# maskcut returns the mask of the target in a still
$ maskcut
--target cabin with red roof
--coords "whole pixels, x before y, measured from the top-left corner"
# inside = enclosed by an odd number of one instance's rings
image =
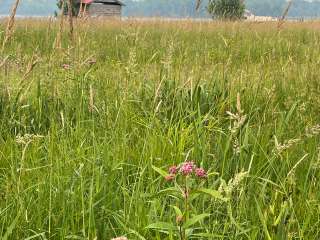
[[[83,15],[93,17],[106,17],[117,18],[121,18],[122,12],[122,8],[124,5],[121,1],[117,0],[77,0],[76,3],[76,7],[81,15]]]

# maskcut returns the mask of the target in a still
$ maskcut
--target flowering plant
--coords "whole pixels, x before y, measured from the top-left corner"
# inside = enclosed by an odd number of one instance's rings
[[[202,222],[211,215],[207,213],[198,214],[192,204],[196,199],[205,194],[222,201],[227,201],[227,198],[222,195],[219,191],[207,188],[204,187],[210,174],[203,168],[199,167],[192,161],[187,161],[177,165],[171,166],[168,170],[168,172],[154,166],[153,169],[161,175],[165,180],[165,181],[175,186],[162,190],[162,192],[172,193],[177,201],[176,205],[171,206],[175,213],[175,224],[164,222],[157,222],[150,225],[146,228],[152,229],[178,237],[182,240],[185,240],[191,238],[202,237],[207,233],[199,233],[199,228],[195,228],[194,226]]]

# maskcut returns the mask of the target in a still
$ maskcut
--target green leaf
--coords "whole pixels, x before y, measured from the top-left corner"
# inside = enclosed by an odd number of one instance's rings
[[[187,228],[194,225],[195,224],[200,221],[210,216],[210,214],[199,214],[201,215],[197,215],[187,221],[186,222],[183,227],[186,229]]]
[[[181,210],[176,206],[170,206],[175,210],[176,216],[183,216],[183,214]]]
[[[191,202],[196,199],[200,196],[201,196],[201,193],[197,192],[191,191],[189,198],[189,199]]]
[[[145,228],[150,229],[154,229],[166,231],[178,231],[178,227],[170,223],[162,222],[158,222],[151,224]]]
[[[28,237],[23,240],[29,240],[37,238],[38,239],[46,239],[45,236],[45,232],[41,232],[43,233],[39,233],[29,237]]]
[[[174,187],[170,187],[165,189],[164,189],[158,192],[156,195],[157,196],[165,194],[165,195],[174,194],[178,194],[182,192],[178,190],[178,189]]]
[[[164,195],[166,196],[173,197],[175,199],[183,199],[183,195],[181,191],[175,187],[170,187],[165,189],[158,191],[160,192],[154,193],[151,197],[152,199],[157,198]]]
[[[223,238],[226,236],[218,234],[204,233],[196,233],[198,234],[193,234],[189,236],[192,237],[199,237],[207,239],[216,238]]]
[[[16,227],[18,220],[19,220],[21,211],[19,210],[18,214],[16,216],[7,229],[5,233],[2,237],[0,235],[0,239],[2,240],[6,240],[9,239],[10,236],[13,232]]]
[[[264,216],[257,200],[258,199],[255,199],[257,210],[259,216],[263,229],[263,230],[265,234],[265,238],[268,240],[272,240],[272,239],[268,230],[268,227]]]
[[[80,240],[84,240],[84,237],[73,235],[69,235],[64,238],[67,239]]]
[[[168,176],[168,173],[165,171],[152,165],[153,170],[160,174],[160,175],[164,177]]]
[[[288,208],[288,203],[287,201],[283,201],[285,202],[281,204],[281,210],[279,215],[275,221],[274,220],[273,226],[278,226],[283,218],[284,215],[286,215],[286,212],[289,207]]]
[[[199,188],[201,189],[197,189],[196,192],[198,192],[210,195],[213,198],[221,200],[225,202],[226,202],[230,199],[223,197],[223,196],[220,192],[215,190],[204,188]]]

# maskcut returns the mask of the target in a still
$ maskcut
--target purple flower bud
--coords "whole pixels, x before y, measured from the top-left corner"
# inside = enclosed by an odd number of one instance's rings
[[[190,161],[189,162],[185,162],[181,165],[180,170],[180,171],[183,175],[187,176],[193,173],[193,171],[195,167],[194,163]]]
[[[200,178],[206,178],[207,176],[207,172],[202,168],[197,168],[195,171],[195,175]]]
[[[178,171],[178,167],[176,166],[171,166],[169,169],[169,173],[173,175],[176,175]]]

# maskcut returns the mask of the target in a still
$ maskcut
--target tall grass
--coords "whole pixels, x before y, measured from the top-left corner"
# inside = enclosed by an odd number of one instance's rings
[[[195,204],[200,211],[210,213],[210,217],[198,225],[214,239],[319,239],[320,194],[318,181],[320,164],[319,127],[320,82],[319,67],[320,42],[319,23],[289,24],[279,33],[276,23],[253,23],[133,22],[106,22],[98,21],[75,23],[74,44],[70,44],[67,32],[61,36],[61,49],[56,50],[55,42],[60,23],[27,20],[18,22],[16,31],[3,53],[0,77],[0,235],[2,239],[110,239],[116,236],[126,236],[130,239],[170,239],[174,238],[147,228],[152,223],[158,221],[174,222],[173,211],[169,206],[175,202],[170,195],[158,193],[168,184],[152,169],[152,165],[163,168],[189,159],[217,174],[207,180],[206,187],[217,189],[217,178],[221,177],[227,181],[240,172],[250,169],[249,175],[233,194],[231,209],[222,202],[205,198]]]

